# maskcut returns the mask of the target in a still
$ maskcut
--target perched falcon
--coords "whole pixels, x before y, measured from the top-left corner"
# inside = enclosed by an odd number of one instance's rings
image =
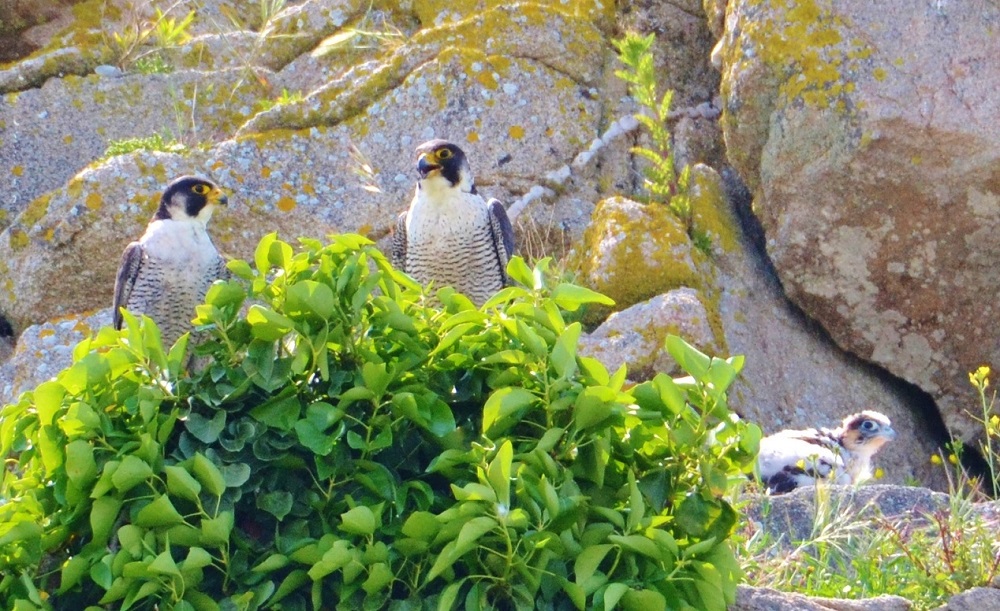
[[[202,302],[211,283],[224,275],[225,263],[213,244],[207,232],[207,224],[216,206],[228,204],[227,195],[211,180],[190,176],[183,176],[171,182],[162,194],[159,207],[141,238],[129,244],[124,251],[116,279],[113,305],[114,327],[120,330],[123,320],[120,307],[136,315],[145,314],[157,322],[165,346],[170,346],[184,333],[190,330],[196,306]]]
[[[839,484],[857,483],[871,477],[871,461],[874,454],[887,442],[895,438],[896,434],[888,418],[879,412],[867,410],[846,417],[839,427],[799,430],[785,430],[761,440],[758,458],[759,475],[770,493],[786,493],[800,486],[814,484],[820,479]]]
[[[436,286],[452,286],[479,306],[507,284],[506,267],[514,248],[513,230],[503,205],[496,198],[486,202],[477,192],[470,167],[464,152],[452,143],[437,139],[425,143],[416,148],[418,179],[416,192],[408,211],[399,215],[392,241],[391,257],[393,264],[423,284],[434,282]]]

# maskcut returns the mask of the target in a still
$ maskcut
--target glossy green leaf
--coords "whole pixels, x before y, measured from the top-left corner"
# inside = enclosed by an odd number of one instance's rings
[[[269,556],[251,569],[254,572],[263,572],[263,573],[276,571],[283,568],[289,564],[289,558],[283,554],[274,553]]]
[[[520,419],[523,414],[537,399],[534,394],[524,388],[506,387],[499,389],[490,395],[483,408],[483,429],[486,435],[491,437],[502,434],[511,426]]]
[[[201,543],[207,546],[224,546],[229,542],[230,536],[234,526],[234,517],[232,511],[223,511],[213,518],[201,520]]]
[[[66,474],[70,481],[80,489],[86,488],[97,476],[97,467],[94,455],[94,447],[87,441],[80,438],[69,443],[66,447]]]
[[[395,576],[391,568],[386,563],[381,562],[373,564],[369,568],[369,576],[362,585],[362,588],[367,594],[372,595],[386,588],[395,581]]]
[[[614,300],[593,290],[567,283],[561,283],[553,290],[552,297],[559,306],[568,311],[575,311],[584,305],[591,304],[598,304],[608,306],[615,306]]]
[[[605,611],[611,611],[615,609],[621,599],[630,589],[626,584],[620,583],[612,583],[607,586],[604,593],[604,607]]]
[[[601,563],[614,546],[610,544],[601,544],[588,547],[581,552],[576,558],[574,562],[574,569],[575,583],[581,585],[589,580],[597,570]]]
[[[55,416],[62,406],[66,391],[65,387],[60,383],[56,381],[47,381],[38,385],[33,392],[34,403],[40,424],[45,425],[49,425],[53,424]]]
[[[513,453],[513,447],[510,441],[505,441],[498,450],[493,460],[489,465],[487,471],[489,482],[496,494],[497,500],[503,507],[510,507],[510,493],[511,473]]]
[[[90,517],[90,523],[92,534],[93,542],[107,542],[117,519],[122,506],[122,500],[118,498],[109,496],[104,496],[95,500],[91,506]]]
[[[665,342],[666,349],[682,369],[687,372],[698,381],[705,381],[711,364],[711,358],[698,350],[679,337],[674,335],[668,335]]]
[[[282,338],[294,328],[295,324],[291,319],[259,304],[255,304],[249,307],[246,319],[251,326],[253,337],[265,341],[274,341]]]
[[[572,323],[566,327],[557,340],[552,350],[551,357],[551,363],[557,375],[562,378],[566,378],[576,373],[577,369],[576,357],[579,338],[582,332],[582,326],[578,323]]]
[[[225,489],[225,480],[219,468],[210,460],[202,454],[198,452],[193,459],[191,470],[195,477],[202,486],[204,490],[213,496],[221,496]]]
[[[292,316],[314,316],[325,321],[333,315],[335,308],[335,297],[332,289],[328,285],[311,280],[302,280],[287,287],[286,292],[286,310]]]
[[[620,599],[622,607],[625,611],[665,611],[667,608],[667,601],[663,594],[654,590],[647,589],[639,590],[631,589]]]
[[[136,516],[134,523],[137,526],[147,528],[154,528],[178,525],[184,523],[183,518],[174,506],[169,497],[165,495],[162,495],[157,497],[150,503],[141,509]]]
[[[214,443],[226,427],[227,413],[223,410],[217,410],[210,419],[198,413],[192,413],[186,418],[185,425],[186,429],[197,439],[207,444]]]
[[[167,477],[167,486],[169,493],[177,497],[193,501],[197,500],[202,488],[201,484],[185,469],[179,466],[170,465],[164,467]]]
[[[147,566],[150,572],[159,575],[165,575],[180,576],[180,570],[170,554],[169,549],[157,555]]]
[[[357,535],[366,536],[371,535],[375,530],[377,523],[374,512],[368,507],[364,506],[357,506],[341,514],[341,522],[340,529],[346,532]]]
[[[39,524],[32,522],[20,521],[14,523],[0,524],[0,546],[8,545],[12,543],[31,540],[39,538],[42,533],[42,528]]]
[[[282,490],[277,490],[260,495],[257,499],[256,506],[260,509],[274,516],[279,521],[285,518],[291,510],[294,501],[293,496],[289,492]]]

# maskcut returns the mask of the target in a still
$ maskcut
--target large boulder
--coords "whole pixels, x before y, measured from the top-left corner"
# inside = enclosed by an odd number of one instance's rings
[[[832,3],[730,0],[725,33],[717,49],[723,77],[724,129],[730,158],[755,193],[754,209],[764,226],[767,248],[788,297],[819,323],[845,349],[932,394],[950,431],[969,440],[983,429],[974,419],[979,403],[966,374],[980,365],[1000,360],[1000,328],[994,322],[1000,286],[995,282],[1000,218],[1000,124],[995,120],[1000,111],[1000,37],[1000,5],[984,0],[920,5],[898,0],[875,3],[859,0]]]

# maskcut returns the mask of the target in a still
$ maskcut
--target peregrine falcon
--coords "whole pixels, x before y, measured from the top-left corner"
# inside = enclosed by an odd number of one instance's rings
[[[207,232],[207,224],[216,206],[228,204],[228,200],[222,189],[210,180],[192,176],[183,176],[171,182],[163,192],[158,208],[142,237],[128,245],[124,251],[116,278],[113,305],[113,325],[119,330],[124,322],[120,307],[136,315],[145,314],[157,322],[165,346],[170,346],[184,333],[191,329],[196,306],[202,302],[211,283],[225,274],[225,262],[216,249]]]
[[[470,167],[464,152],[453,143],[438,139],[421,144],[416,150],[418,179],[416,192],[408,211],[399,215],[392,241],[391,258],[394,265],[425,285],[432,281],[438,286],[451,286],[480,306],[507,284],[506,266],[514,248],[513,228],[503,206],[497,199],[484,200],[477,192]]]
[[[879,412],[867,410],[846,417],[839,427],[799,430],[785,430],[761,440],[758,458],[759,476],[771,494],[788,492],[800,486],[815,484],[819,479],[838,484],[857,483],[872,476],[871,459],[882,446],[897,436],[887,417]]]

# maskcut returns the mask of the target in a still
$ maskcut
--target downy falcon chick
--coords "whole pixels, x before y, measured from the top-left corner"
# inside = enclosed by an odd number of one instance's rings
[[[216,206],[228,204],[228,198],[219,186],[207,179],[191,176],[182,176],[169,183],[162,195],[159,206],[142,237],[128,245],[124,251],[116,278],[113,305],[113,325],[119,330],[124,322],[120,307],[136,315],[145,314],[157,322],[165,346],[170,346],[184,333],[191,329],[196,306],[202,303],[209,285],[225,273],[225,262],[216,249],[207,232],[207,224]]]
[[[854,484],[869,478],[872,473],[871,461],[874,454],[886,443],[897,437],[888,417],[878,412],[867,410],[846,417],[839,427],[799,430],[785,430],[760,440],[757,472],[771,494],[786,493],[800,486],[813,485],[820,479],[839,484]]]
[[[392,241],[391,258],[394,266],[409,274],[422,284],[434,282],[437,287],[451,286],[480,306],[508,283],[506,267],[514,248],[514,237],[511,223],[501,202],[495,199],[486,202],[476,189],[471,169],[464,152],[455,144],[436,138],[416,148],[418,180],[415,195],[408,210],[399,215]]]

